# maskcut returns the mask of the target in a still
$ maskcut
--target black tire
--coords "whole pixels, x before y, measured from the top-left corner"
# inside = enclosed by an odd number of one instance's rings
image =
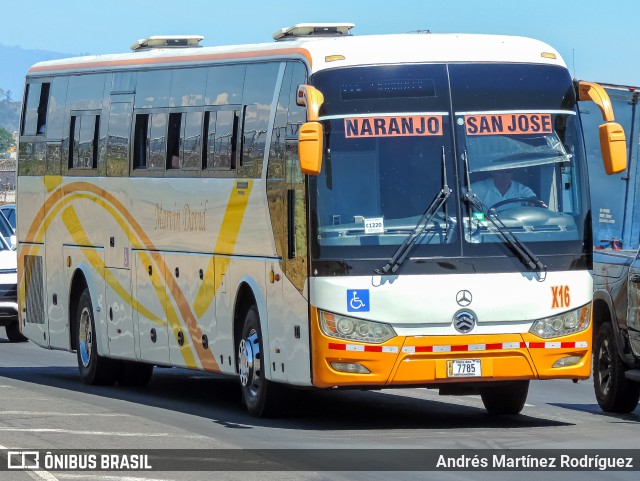
[[[76,335],[77,357],[80,375],[81,379],[87,384],[92,385],[113,385],[116,379],[117,369],[117,362],[112,360],[98,355],[97,348],[95,324],[91,298],[88,290],[86,287],[79,298],[76,316]]]
[[[515,381],[497,384],[496,386],[487,387],[480,390],[481,397],[486,410],[490,415],[515,415],[520,414],[525,404],[528,393],[529,385],[529,380],[523,381]]]
[[[593,367],[594,389],[597,401],[603,411],[614,413],[630,413],[635,409],[640,398],[640,384],[632,382],[625,377],[626,366],[620,357],[618,347],[612,325],[608,322],[600,327],[596,339],[593,352],[594,358]]]
[[[119,384],[123,386],[133,386],[140,387],[145,386],[150,382],[153,372],[153,365],[139,362],[129,361],[121,361],[118,367],[117,378]]]
[[[265,372],[266,366],[263,365],[263,355],[264,351],[259,318],[257,310],[253,305],[246,314],[241,337],[238,341],[238,366],[243,402],[251,415],[257,417],[273,417],[281,414],[284,403],[283,386],[265,379]]]
[[[6,333],[8,340],[12,343],[25,342],[29,339],[22,335],[20,330],[19,323],[16,319],[16,321],[10,324],[5,327]]]

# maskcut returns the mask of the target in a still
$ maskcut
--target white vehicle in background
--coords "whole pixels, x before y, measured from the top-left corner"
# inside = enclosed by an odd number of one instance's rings
[[[0,212],[0,234],[9,245],[12,250],[16,250],[17,245],[16,242],[16,238],[15,229],[10,223],[5,216],[4,213]]]
[[[11,226],[15,232],[16,226],[16,204],[5,204],[0,206],[0,211],[6,218],[9,222]]]
[[[0,326],[4,327],[8,338],[10,342],[22,342],[27,340],[21,333],[18,318],[17,289],[17,252],[8,245],[4,238],[0,237]]]

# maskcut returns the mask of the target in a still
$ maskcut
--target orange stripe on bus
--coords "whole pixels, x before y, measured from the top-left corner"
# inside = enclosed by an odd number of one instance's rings
[[[187,55],[166,57],[153,57],[98,61],[78,61],[64,64],[32,66],[27,73],[56,72],[78,69],[124,67],[196,62],[258,58],[273,56],[280,56],[299,55],[305,57],[311,67],[312,59],[310,54],[306,49],[296,48],[286,48],[284,49],[275,49],[260,51],[232,52],[215,54]]]

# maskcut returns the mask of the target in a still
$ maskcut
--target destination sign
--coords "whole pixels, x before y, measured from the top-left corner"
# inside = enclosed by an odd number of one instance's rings
[[[515,114],[489,114],[465,115],[466,134],[469,136],[486,135],[507,135],[549,134],[553,132],[551,114],[523,113],[517,113]]]
[[[416,115],[412,116],[384,116],[344,118],[345,138],[381,137],[412,136],[438,136],[442,135],[442,115]]]

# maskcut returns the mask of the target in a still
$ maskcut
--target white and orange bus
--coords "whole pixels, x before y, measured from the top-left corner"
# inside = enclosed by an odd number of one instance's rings
[[[586,158],[577,101],[593,98],[602,109],[601,144],[608,173],[624,169],[624,133],[615,122],[605,92],[595,84],[574,82],[558,53],[542,42],[519,37],[421,34],[352,36],[350,24],[303,24],[277,31],[274,43],[220,47],[199,47],[200,37],[153,37],[135,42],[131,53],[68,59],[35,64],[27,74],[19,147],[18,180],[19,302],[22,333],[46,348],[76,351],[82,380],[91,384],[143,385],[149,381],[154,366],[174,366],[238,376],[249,412],[264,417],[280,406],[284,385],[323,388],[424,386],[444,393],[479,393],[489,413],[520,413],[532,379],[586,379],[591,367],[592,238]],[[497,202],[486,196],[502,174],[518,194]]]

